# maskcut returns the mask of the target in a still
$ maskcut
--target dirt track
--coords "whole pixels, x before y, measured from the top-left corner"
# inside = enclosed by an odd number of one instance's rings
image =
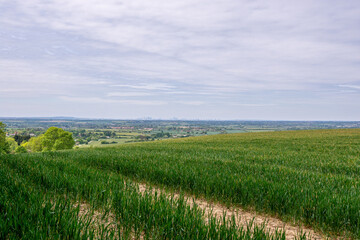
[[[189,196],[185,196],[187,203],[192,206],[195,204],[199,207],[204,210],[207,216],[212,213],[214,217],[215,216],[220,219],[223,219],[224,213],[226,213],[226,218],[230,219],[234,215],[238,225],[246,227],[250,221],[254,220],[253,224],[260,225],[265,222],[267,230],[271,233],[273,233],[277,230],[285,230],[286,239],[294,239],[305,233],[308,239],[325,239],[327,238],[309,228],[297,226],[292,225],[284,222],[279,219],[273,217],[261,215],[254,212],[246,211],[240,208],[230,208],[230,209],[223,205],[216,203],[212,203],[207,201],[203,199],[195,199],[194,197],[187,195]],[[152,192],[159,192],[166,193],[170,197],[173,195],[174,198],[178,198],[181,196],[177,193],[171,194],[162,189],[152,187]],[[140,192],[145,192],[147,188],[147,184],[138,184]]]
[[[254,212],[246,211],[240,208],[229,208],[218,203],[209,202],[203,199],[195,198],[185,194],[186,202],[191,206],[195,205],[204,210],[206,217],[211,214],[219,219],[223,219],[225,213],[225,217],[230,220],[234,215],[237,225],[246,227],[250,221],[257,225],[261,225],[265,223],[266,228],[270,233],[274,233],[277,230],[281,230],[285,231],[286,239],[294,239],[305,233],[308,239],[327,239],[324,236],[306,227],[296,226],[284,222],[279,219],[273,217],[261,215]],[[108,226],[109,230],[117,231],[116,221],[113,213],[109,212],[104,219],[103,213],[95,210],[92,211],[89,204],[85,203],[77,203],[76,206],[79,204],[80,210],[80,215],[84,216],[88,214],[92,215],[92,226],[95,230],[95,234],[101,238],[98,226]],[[151,187],[153,193],[157,192],[160,193],[164,193],[170,197],[174,197],[176,199],[181,196],[177,193],[170,193],[163,189]],[[148,189],[148,185],[139,183],[138,184],[140,192],[144,193]],[[143,239],[141,235],[141,239]]]

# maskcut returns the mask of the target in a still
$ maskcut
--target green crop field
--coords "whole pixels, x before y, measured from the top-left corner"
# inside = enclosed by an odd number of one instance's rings
[[[167,198],[163,195],[141,194],[133,182],[144,182],[150,185],[164,186],[177,191],[181,191],[225,204],[263,212],[291,222],[295,221],[332,235],[345,235],[356,239],[360,238],[360,129],[339,130],[324,130],[248,133],[209,136],[120,145],[115,147],[82,149],[68,151],[28,154],[3,155],[0,164],[0,239],[6,239],[50,236],[57,239],[68,235],[72,239],[96,238],[96,233],[109,239],[119,236],[125,239],[132,235],[156,239],[256,239],[285,238],[280,234],[270,236],[260,226],[254,230],[238,227],[230,221],[218,222],[215,218],[205,221],[201,209],[188,207],[181,198],[177,200]],[[86,201],[92,208],[107,213],[112,212],[116,218],[117,228],[109,228],[105,224],[96,232],[92,226],[91,219],[81,215],[76,203]]]
[[[149,191],[140,194],[138,187],[129,180],[125,181],[124,177],[118,174],[99,170],[82,164],[81,152],[64,152],[37,154],[20,154],[16,156],[4,156],[0,163],[0,239],[124,239],[135,238],[154,239],[235,239],[284,239],[282,234],[278,233],[270,235],[263,230],[263,226],[255,226],[246,229],[235,225],[233,220],[220,221],[212,217],[205,221],[204,214],[198,207],[190,208],[186,205],[183,198],[173,199],[162,194],[154,195]],[[103,219],[112,212],[115,217],[116,227],[109,227],[114,223],[104,222],[103,224],[94,226],[91,214],[81,215],[79,204],[87,202],[92,211],[99,210],[104,213]],[[76,157],[80,157],[78,162]]]

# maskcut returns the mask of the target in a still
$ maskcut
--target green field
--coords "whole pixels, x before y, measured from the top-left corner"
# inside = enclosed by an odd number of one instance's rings
[[[141,143],[124,144],[115,147],[84,149],[68,151],[32,154],[3,155],[1,160],[0,183],[1,191],[10,194],[1,194],[0,203],[0,232],[7,238],[26,237],[25,233],[29,229],[45,234],[49,232],[55,237],[59,234],[83,237],[92,236],[91,227],[87,232],[83,230],[88,220],[80,218],[75,209],[69,208],[70,202],[86,201],[95,209],[103,209],[107,212],[112,211],[117,215],[119,233],[102,231],[111,238],[113,234],[145,233],[154,238],[174,238],[181,235],[183,239],[222,239],[226,237],[243,239],[250,234],[246,229],[241,231],[229,223],[208,224],[203,221],[201,210],[187,208],[181,201],[171,201],[165,197],[139,194],[137,188],[124,182],[130,179],[182,191],[226,204],[254,210],[277,216],[284,220],[302,223],[329,234],[340,234],[360,238],[360,129],[348,129],[346,130],[321,130],[231,134],[188,138]],[[56,212],[50,216],[40,214],[44,206],[63,212]],[[252,237],[260,239],[269,238],[261,229]],[[27,215],[21,220],[19,216],[21,211],[25,211]],[[40,230],[33,219],[43,224]],[[73,232],[67,232],[69,223]],[[72,221],[60,220],[65,217]]]
[[[107,171],[103,171],[81,164],[82,155],[77,152],[64,152],[33,154],[20,154],[16,156],[5,155],[0,162],[0,239],[137,239],[141,237],[145,239],[235,239],[285,239],[281,234],[270,235],[265,232],[262,226],[256,226],[246,229],[235,225],[233,220],[220,221],[212,216],[206,220],[203,212],[198,207],[189,208],[182,197],[175,199],[169,197],[161,193],[155,195],[149,190],[142,194],[136,185],[121,175]],[[95,222],[92,216],[94,211],[103,213],[102,219],[107,219],[113,214],[115,223],[103,221],[99,224]],[[90,211],[86,214],[81,214],[80,207],[85,202]]]

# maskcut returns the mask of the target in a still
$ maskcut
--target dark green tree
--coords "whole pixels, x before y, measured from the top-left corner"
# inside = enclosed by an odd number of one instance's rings
[[[21,145],[21,143],[29,141],[29,139],[32,137],[28,134],[16,134],[14,137],[14,138],[18,145]]]
[[[6,125],[1,122],[0,123],[0,154],[2,154],[9,153],[10,151],[9,145],[7,141],[6,140],[6,136],[5,129]]]

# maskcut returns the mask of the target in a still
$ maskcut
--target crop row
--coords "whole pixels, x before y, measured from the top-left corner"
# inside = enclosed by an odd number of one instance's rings
[[[1,189],[0,200],[0,225],[1,239],[43,239],[47,238],[62,239],[88,239],[97,238],[96,232],[91,227],[91,215],[82,217],[76,203],[87,202],[92,208],[103,212],[105,216],[111,213],[115,215],[117,227],[111,229],[108,222],[99,227],[103,239],[110,239],[114,238],[125,239],[142,236],[146,239],[284,239],[284,235],[280,233],[273,235],[266,233],[263,226],[250,226],[246,229],[236,225],[234,219],[220,221],[211,216],[206,221],[203,211],[195,206],[191,208],[186,204],[183,198],[176,199],[160,194],[153,194],[151,190],[141,193],[135,184],[129,182],[125,183],[125,179],[120,175],[107,170],[102,170],[83,164],[75,159],[78,153],[69,151],[37,154],[22,154],[1,156],[0,165],[0,185]]]
[[[39,188],[28,185],[27,181],[6,166],[0,162],[0,239],[61,239],[65,238],[70,239],[83,239],[85,238],[92,239],[95,233],[88,227],[90,222],[89,218],[79,216],[79,209],[73,207],[71,203],[67,200],[59,198],[56,202],[51,201],[50,197],[42,192]]]
[[[348,233],[356,238],[360,238],[360,191],[359,187],[360,175],[360,129],[351,129],[349,130],[326,130],[222,135],[147,143],[125,145],[120,147],[62,152],[61,156],[65,159],[70,159],[80,165],[105,170],[114,173],[119,173],[137,180],[145,181],[185,191],[227,204],[233,204],[276,215],[286,220],[295,221],[318,228],[328,232]]]

